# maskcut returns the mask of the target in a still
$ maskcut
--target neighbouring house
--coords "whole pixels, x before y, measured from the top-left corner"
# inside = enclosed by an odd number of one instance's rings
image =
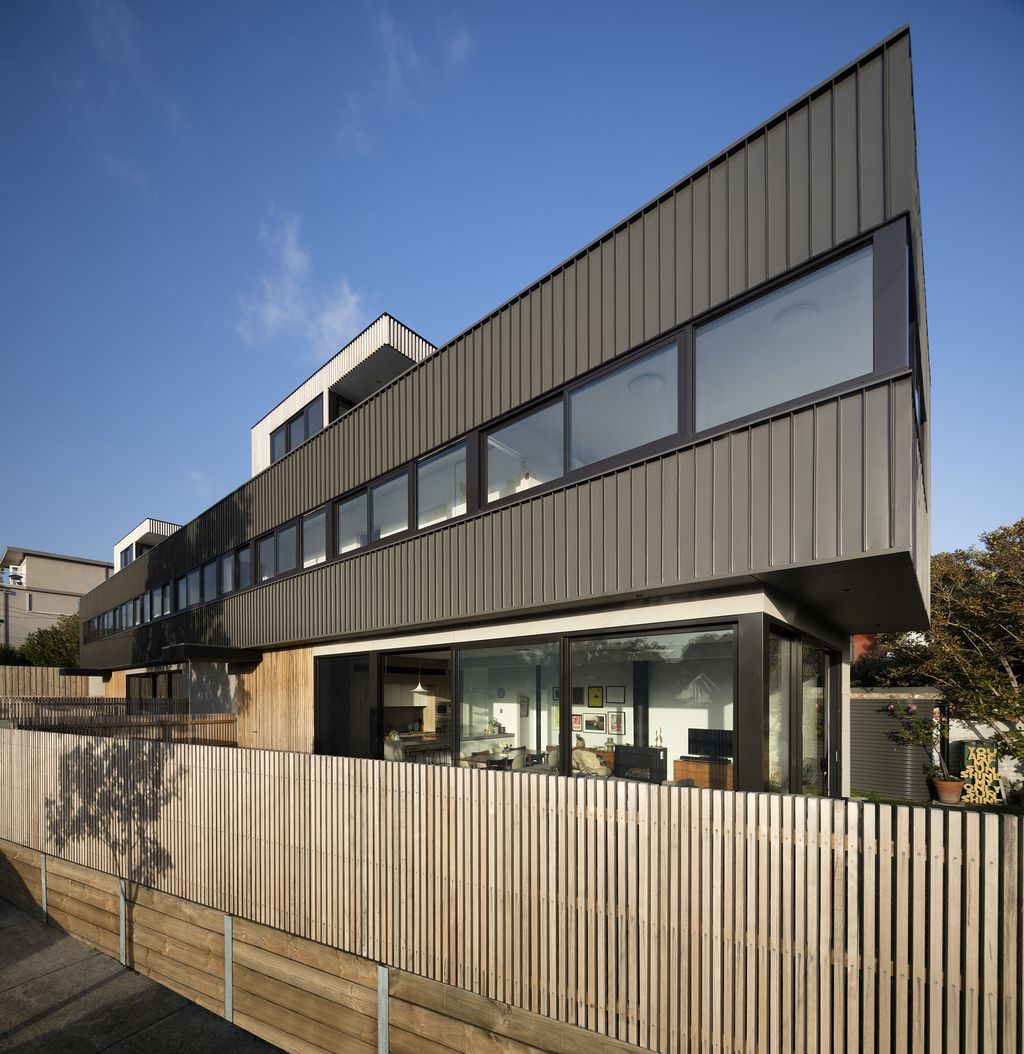
[[[80,598],[110,577],[114,570],[113,564],[82,557],[52,553],[18,547],[7,547],[0,558],[2,603],[2,643],[19,648],[31,632],[51,626],[62,616],[78,613]]]
[[[849,791],[849,665],[851,635],[924,628],[928,623],[930,407],[928,351],[909,33],[905,28],[814,88],[437,349],[389,316],[380,318],[252,428],[254,477],[93,590],[83,600],[82,665],[110,673],[110,692],[123,695],[132,679],[199,663],[213,691],[238,711],[242,745],[367,757],[397,758],[568,774],[580,738],[587,772],[631,778],[689,780],[696,785],[837,795]]]

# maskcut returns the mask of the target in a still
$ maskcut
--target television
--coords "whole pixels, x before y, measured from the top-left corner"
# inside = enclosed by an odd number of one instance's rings
[[[729,729],[690,729],[688,739],[688,749],[691,756],[711,758],[730,758],[734,757],[733,731]]]

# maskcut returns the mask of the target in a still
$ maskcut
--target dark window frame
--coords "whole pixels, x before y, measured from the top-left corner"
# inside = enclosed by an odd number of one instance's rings
[[[272,431],[269,436],[270,452],[270,465],[275,464],[287,455],[321,432],[326,427],[323,406],[323,392],[307,403],[298,411]],[[318,404],[320,405],[320,427],[314,432],[310,432],[311,409]],[[273,453],[274,443],[274,437],[283,432],[284,441],[284,450],[280,456],[275,458]],[[292,427],[301,420],[303,436],[296,442],[292,443]]]

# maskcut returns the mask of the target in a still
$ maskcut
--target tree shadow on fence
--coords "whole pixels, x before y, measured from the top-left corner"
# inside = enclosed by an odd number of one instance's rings
[[[61,754],[57,776],[58,793],[45,799],[48,852],[144,885],[151,885],[174,864],[169,848],[161,842],[161,813],[179,794],[181,764],[173,759],[173,748],[153,740],[85,739]]]

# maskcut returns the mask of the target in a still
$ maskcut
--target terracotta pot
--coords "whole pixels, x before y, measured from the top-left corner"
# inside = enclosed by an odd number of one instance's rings
[[[960,780],[950,780],[932,779],[932,783],[938,802],[945,804],[958,804],[962,796],[964,785],[964,781]]]

